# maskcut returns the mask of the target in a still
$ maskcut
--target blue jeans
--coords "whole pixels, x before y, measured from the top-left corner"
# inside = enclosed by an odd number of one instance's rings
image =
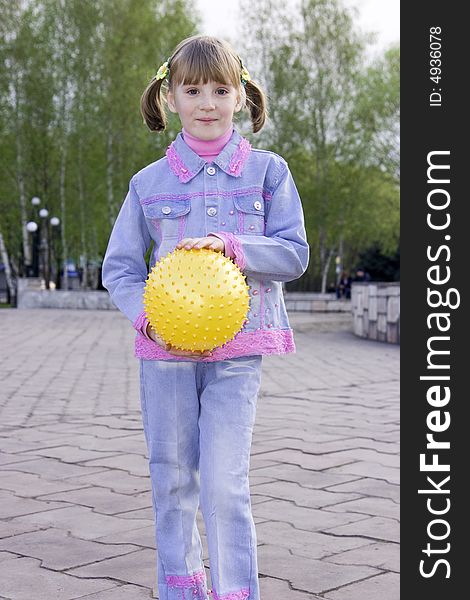
[[[251,443],[261,376],[262,355],[255,355],[214,362],[140,360],[140,381],[142,416],[149,457],[149,463],[156,528],[158,587],[160,600],[208,600],[200,537],[196,522],[199,501],[206,529],[214,600],[259,600],[256,533],[252,514],[248,479]]]

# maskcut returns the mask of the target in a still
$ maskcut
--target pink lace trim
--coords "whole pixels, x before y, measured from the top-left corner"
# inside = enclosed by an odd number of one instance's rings
[[[240,176],[243,167],[250,153],[251,149],[251,145],[246,138],[242,138],[238,146],[231,159],[229,166],[229,172],[236,176]]]
[[[180,576],[174,575],[166,576],[166,582],[170,587],[177,588],[187,588],[196,586],[202,584],[206,585],[206,577],[204,571],[200,571],[188,576]]]
[[[228,593],[221,596],[218,595],[214,589],[213,591],[213,596],[214,600],[244,600],[249,598],[250,593],[248,589],[243,589],[237,592]]]
[[[242,331],[237,334],[234,339],[214,350],[212,356],[203,358],[194,358],[186,357],[182,360],[201,362],[210,362],[230,359],[242,356],[283,354],[292,353],[296,351],[292,329],[272,329],[268,330],[259,330],[246,332]],[[137,335],[135,341],[135,357],[146,360],[181,360],[181,358],[170,354],[157,344],[141,335]]]
[[[185,183],[193,177],[193,173],[189,171],[189,170],[183,162],[176,150],[173,141],[168,148],[166,152],[167,157],[169,165],[174,174],[178,177],[181,182]]]
[[[246,267],[246,258],[243,251],[242,244],[235,235],[230,232],[223,232],[225,236],[229,239],[235,256],[235,260],[234,260],[242,272]]]

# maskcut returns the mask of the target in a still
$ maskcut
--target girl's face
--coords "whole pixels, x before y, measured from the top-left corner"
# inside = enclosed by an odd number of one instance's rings
[[[178,85],[173,91],[169,91],[167,97],[168,104],[171,111],[178,114],[182,125],[189,134],[204,140],[212,140],[224,134],[231,125],[234,113],[239,111],[242,107],[240,97],[237,90],[233,86],[210,81],[205,84]]]

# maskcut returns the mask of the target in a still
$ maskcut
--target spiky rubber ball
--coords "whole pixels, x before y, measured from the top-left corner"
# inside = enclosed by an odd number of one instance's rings
[[[209,249],[187,249],[182,248],[175,250],[157,262],[148,275],[143,296],[144,309],[151,326],[164,341],[181,350],[194,351],[212,350],[232,339],[241,330],[249,309],[249,296],[246,278],[234,262],[220,253]]]

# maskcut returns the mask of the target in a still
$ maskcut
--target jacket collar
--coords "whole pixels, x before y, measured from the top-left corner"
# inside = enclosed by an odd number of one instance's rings
[[[183,138],[181,131],[167,149],[166,154],[170,168],[182,183],[186,183],[198,174],[207,162],[193,151],[186,143]],[[229,175],[236,177],[241,176],[245,164],[249,156],[251,150],[251,146],[247,139],[243,137],[234,129],[231,138],[221,152],[213,162]]]

